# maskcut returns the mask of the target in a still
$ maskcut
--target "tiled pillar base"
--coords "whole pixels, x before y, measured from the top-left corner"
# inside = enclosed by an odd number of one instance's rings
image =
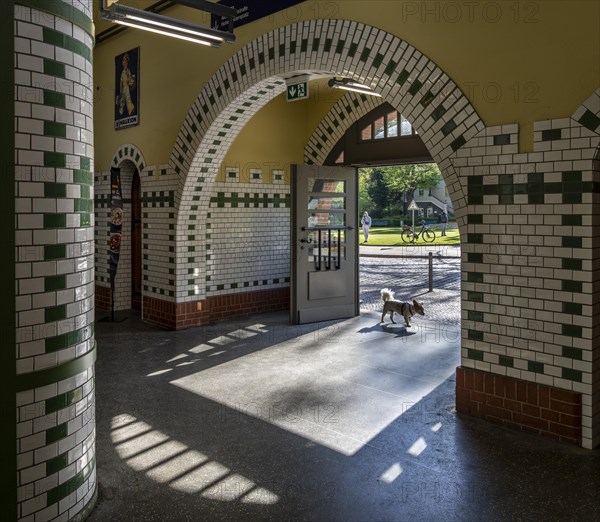
[[[289,309],[289,301],[290,297],[289,288],[279,288],[277,289],[210,297],[202,301],[183,303],[179,304],[145,296],[143,300],[143,320],[152,323],[174,330],[183,329],[206,324],[212,321],[248,315]]]
[[[469,415],[505,425],[516,429],[535,433],[561,441],[581,445],[581,393],[574,392],[464,367],[458,367],[456,375],[456,404],[458,413]]]

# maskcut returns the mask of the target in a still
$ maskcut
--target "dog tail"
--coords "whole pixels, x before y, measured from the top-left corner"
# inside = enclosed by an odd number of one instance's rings
[[[393,291],[387,288],[385,288],[381,290],[381,297],[384,303],[385,302],[389,300],[393,300],[394,296],[394,295]]]

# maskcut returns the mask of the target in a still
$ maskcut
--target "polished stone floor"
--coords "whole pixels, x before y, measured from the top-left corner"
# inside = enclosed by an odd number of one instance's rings
[[[117,323],[97,322],[97,476],[100,497],[89,521],[234,521],[238,520],[375,521],[475,521],[600,520],[600,453],[564,445],[457,415],[454,409],[455,368],[459,363],[460,340],[456,330],[430,316],[415,318],[413,328],[379,323],[380,311],[365,309],[359,318],[300,326],[290,325],[284,312],[248,317],[179,332],[168,332],[142,323],[134,314]]]

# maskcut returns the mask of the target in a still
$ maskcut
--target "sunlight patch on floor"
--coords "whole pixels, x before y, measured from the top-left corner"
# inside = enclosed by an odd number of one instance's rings
[[[423,437],[419,437],[415,442],[407,451],[407,453],[411,455],[416,457],[418,456],[426,449],[427,445],[426,441]]]
[[[257,485],[250,479],[234,472],[222,464],[155,429],[147,423],[127,414],[122,414],[112,418],[111,429],[111,438],[117,453],[133,470],[144,473],[148,478],[184,493],[197,494],[208,499],[226,502],[238,501],[247,504],[273,504],[279,502],[279,497],[274,493]]]
[[[403,471],[399,463],[395,463],[389,468],[380,476],[380,480],[386,483],[391,483],[396,480]]]

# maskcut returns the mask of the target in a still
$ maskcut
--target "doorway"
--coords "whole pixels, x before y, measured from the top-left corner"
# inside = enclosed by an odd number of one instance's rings
[[[142,305],[142,229],[142,213],[140,177],[137,168],[133,174],[131,192],[131,203],[132,229],[131,250],[132,259],[131,270],[131,280],[132,284],[131,291],[131,309],[141,311]]]

